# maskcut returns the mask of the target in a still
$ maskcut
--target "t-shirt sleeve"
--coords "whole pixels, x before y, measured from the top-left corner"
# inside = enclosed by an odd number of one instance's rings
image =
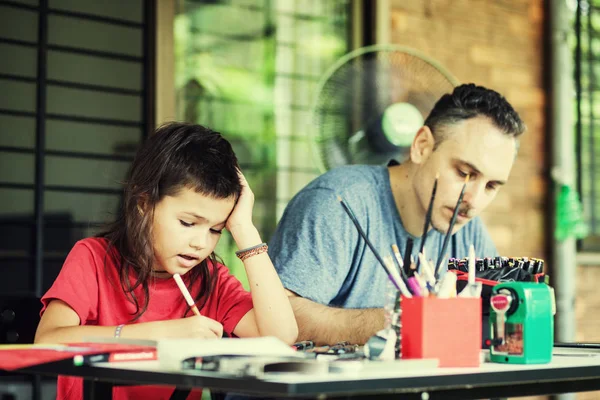
[[[245,290],[240,282],[235,276],[231,275],[227,267],[221,264],[217,264],[217,272],[218,276],[216,286],[215,295],[218,296],[216,320],[220,322],[223,326],[224,331],[229,333],[233,332],[235,328],[244,315],[253,308],[251,293]]]
[[[81,325],[87,325],[94,324],[98,317],[98,293],[97,268],[96,264],[99,260],[103,260],[103,257],[95,257],[92,248],[84,241],[77,242],[68,255],[59,274],[51,287],[44,295],[41,300],[43,305],[40,315],[43,314],[51,300],[56,299],[63,301],[73,309],[79,316]]]
[[[351,268],[358,238],[358,234],[332,190],[323,188],[314,188],[301,190],[288,205],[269,244],[269,253],[276,269],[285,288],[303,297],[328,306],[342,288]],[[355,213],[360,212],[354,208]]]

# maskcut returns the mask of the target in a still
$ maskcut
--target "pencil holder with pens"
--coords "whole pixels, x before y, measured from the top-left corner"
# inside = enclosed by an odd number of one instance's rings
[[[402,298],[402,312],[401,316],[402,358],[408,359],[415,358],[438,358],[440,367],[475,367],[480,365],[480,352],[482,339],[481,298],[477,297],[466,297],[440,298],[432,297],[420,297]]]

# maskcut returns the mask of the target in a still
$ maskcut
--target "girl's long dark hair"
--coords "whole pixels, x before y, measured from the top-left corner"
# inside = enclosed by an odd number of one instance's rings
[[[200,125],[181,123],[170,123],[160,127],[154,134],[145,141],[137,153],[129,169],[124,185],[124,194],[116,220],[106,230],[96,236],[107,239],[108,245],[107,257],[113,257],[113,261],[119,270],[120,285],[126,296],[137,307],[133,321],[137,320],[147,309],[149,300],[149,280],[151,276],[154,259],[154,251],[151,230],[155,205],[167,195],[174,195],[183,188],[191,188],[197,192],[218,199],[237,198],[242,190],[238,175],[238,162],[229,142],[218,133]],[[190,292],[195,282],[201,282],[195,300],[200,310],[206,302],[216,283],[216,268],[217,256],[213,253],[188,273]],[[134,292],[141,285],[144,299],[138,299]],[[131,284],[130,275],[135,272],[135,283]]]

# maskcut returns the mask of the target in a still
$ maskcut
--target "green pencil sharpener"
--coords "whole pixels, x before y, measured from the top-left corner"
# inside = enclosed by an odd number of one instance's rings
[[[494,286],[491,297],[490,318],[490,357],[492,362],[520,364],[542,364],[551,362],[554,339],[554,318],[555,311],[554,290],[545,283],[521,282],[505,282]]]

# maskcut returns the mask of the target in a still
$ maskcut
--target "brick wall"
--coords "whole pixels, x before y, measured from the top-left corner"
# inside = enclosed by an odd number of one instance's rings
[[[547,161],[545,154],[546,139],[545,108],[548,98],[544,88],[543,50],[544,10],[542,0],[427,0],[419,1],[391,0],[391,42],[414,48],[437,60],[462,82],[474,82],[498,91],[503,94],[516,109],[528,126],[528,130],[522,139],[520,151],[509,181],[483,216],[500,253],[509,256],[523,256],[548,258],[544,233],[548,228],[545,223],[546,202],[548,197],[545,166]]]
[[[528,130],[522,140],[520,153],[512,172],[509,182],[483,216],[501,254],[508,255],[541,257],[548,260],[544,233],[550,227],[544,223],[549,196],[545,175],[546,155],[545,106],[549,99],[544,89],[543,32],[546,17],[542,0],[425,0],[419,1],[391,0],[391,42],[412,47],[437,60],[462,82],[475,82],[499,91],[513,104],[528,126]],[[596,286],[600,279],[600,266],[578,266],[576,295],[577,341],[600,342],[600,318],[596,317],[596,312],[600,307],[600,294]],[[588,400],[600,398],[600,392],[581,393],[576,398]]]
[[[542,64],[544,11],[541,0],[526,1],[522,0],[485,1],[481,0],[431,0],[417,1],[391,0],[391,42],[414,48],[437,60],[462,82],[473,82],[501,92],[513,105],[527,124],[528,130],[522,140],[520,152],[509,181],[483,216],[501,254],[511,256],[548,257],[545,253],[545,233],[544,213],[547,196],[547,184],[544,177],[546,160],[544,155],[545,137],[544,107],[547,99],[543,86],[543,75]]]

